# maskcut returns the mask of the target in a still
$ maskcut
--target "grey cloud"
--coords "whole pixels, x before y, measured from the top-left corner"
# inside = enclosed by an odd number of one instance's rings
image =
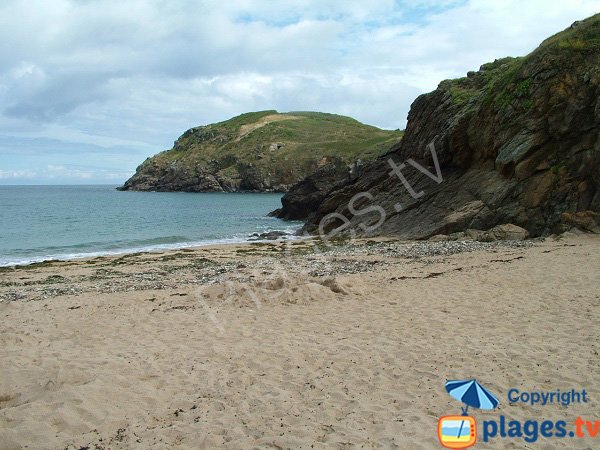
[[[18,137],[12,136],[0,135],[0,154],[4,156],[8,155],[35,156],[43,152],[48,155],[52,154],[57,155],[95,155],[99,157],[111,157],[123,155],[124,151],[131,154],[136,153],[135,157],[140,157],[141,151],[132,151],[132,147],[115,145],[110,147],[106,147],[90,144],[70,142],[66,142],[62,140],[45,138]]]
[[[185,128],[226,119],[242,112],[261,109],[298,110],[319,110],[350,115],[364,122],[388,128],[404,128],[409,105],[419,93],[433,88],[442,79],[461,75],[498,56],[526,54],[545,37],[596,11],[596,2],[589,0],[561,2],[506,0],[497,3],[484,0],[419,0],[415,2],[386,0],[291,0],[277,3],[253,0],[219,1],[145,1],[5,0],[0,7],[0,133],[52,138],[64,142],[65,136],[86,144],[111,140],[136,142],[135,159],[143,146],[146,155],[168,148]],[[32,153],[55,155],[55,143],[33,144]],[[114,144],[115,152],[128,152],[127,145]],[[82,145],[80,151],[94,154],[95,150]]]
[[[109,75],[100,73],[68,73],[49,77],[48,81],[41,88],[32,90],[13,100],[3,111],[5,115],[15,117],[28,119],[34,121],[54,121],[84,104],[100,100],[106,100],[109,93],[106,88]]]

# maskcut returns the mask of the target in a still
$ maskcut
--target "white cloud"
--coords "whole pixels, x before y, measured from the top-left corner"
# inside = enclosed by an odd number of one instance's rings
[[[431,90],[444,78],[460,76],[495,58],[528,53],[546,37],[598,11],[596,0],[566,0],[561,2],[501,0],[446,0],[442,1],[344,0],[292,0],[284,2],[249,0],[225,1],[145,1],[5,0],[0,6],[0,43],[0,135],[57,139],[65,142],[116,148],[125,153],[115,169],[132,171],[144,156],[169,147],[174,139],[189,127],[226,119],[243,112],[262,109],[295,110],[318,110],[346,114],[368,123],[389,128],[404,127],[410,103],[421,92]],[[40,160],[59,167],[64,162],[40,150]]]
[[[77,184],[96,183],[120,183],[126,174],[122,171],[114,171],[92,167],[69,167],[62,165],[48,165],[44,167],[35,167],[30,169],[14,170],[6,170],[0,169],[0,184],[6,184],[28,182],[56,184],[60,184],[65,182]]]
[[[31,170],[6,170],[0,169],[0,180],[15,180],[32,179],[36,177],[37,173]]]

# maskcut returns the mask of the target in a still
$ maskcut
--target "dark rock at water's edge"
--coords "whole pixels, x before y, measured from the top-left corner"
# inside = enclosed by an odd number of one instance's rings
[[[350,228],[360,235],[388,234],[408,239],[425,239],[437,235],[450,235],[470,229],[487,230],[502,224],[512,224],[525,228],[531,237],[560,232],[573,226],[598,232],[600,224],[600,15],[595,15],[546,40],[526,57],[499,59],[460,79],[442,81],[435,91],[419,96],[412,104],[404,137],[391,153],[364,165],[361,176],[350,178],[345,175],[297,183],[283,198],[278,217],[307,220],[304,231],[314,233],[321,223],[325,232],[336,229],[347,219]],[[391,173],[390,158],[400,167],[406,181]],[[432,179],[437,175],[433,155],[438,158],[443,181],[438,183]],[[430,178],[415,168],[418,163],[432,173]],[[424,192],[418,199],[409,194],[408,184],[415,193]],[[325,216],[333,213],[339,218],[322,221]],[[350,206],[352,197],[362,192],[369,193],[356,198]],[[382,207],[366,213],[369,206]]]
[[[361,172],[363,167],[361,159],[349,166],[343,163],[339,160],[335,160],[316,170],[315,172],[296,184],[291,192],[282,198],[282,208],[273,211],[268,215],[287,220],[300,220],[306,218],[306,211],[315,211],[329,192],[336,186],[343,186],[345,183],[356,179]]]
[[[254,233],[248,237],[248,241],[263,240],[271,240],[286,239],[286,237],[290,236],[290,233],[282,231],[272,231],[261,233]]]
[[[294,184],[317,170],[327,166],[346,166],[346,171],[359,160],[368,160],[376,158],[401,139],[402,131],[384,130],[363,124],[351,118],[332,114],[308,112],[279,113],[275,110],[242,114],[224,122],[193,128],[187,131],[175,142],[173,148],[149,158],[138,167],[135,174],[118,190],[153,191],[221,192],[285,192]]]

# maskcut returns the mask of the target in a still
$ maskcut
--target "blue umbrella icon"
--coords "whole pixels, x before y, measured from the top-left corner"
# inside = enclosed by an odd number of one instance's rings
[[[476,408],[489,410],[494,409],[498,406],[499,402],[497,398],[474,379],[470,380],[459,380],[447,381],[445,387],[448,393],[454,398],[466,404],[466,408],[462,407],[462,415],[467,416],[469,406]],[[461,424],[458,435],[460,438],[464,422],[464,420]]]

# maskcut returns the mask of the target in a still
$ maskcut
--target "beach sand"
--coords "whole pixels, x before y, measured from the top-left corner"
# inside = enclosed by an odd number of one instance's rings
[[[521,243],[405,243],[393,241],[365,241],[314,253],[310,242],[297,242],[290,246],[263,244],[216,247],[34,265],[0,271],[0,449],[250,448],[394,448],[415,450],[441,448],[437,440],[437,421],[440,416],[460,413],[460,404],[444,391],[445,380],[475,378],[501,399],[496,411],[471,410],[477,421],[497,420],[500,415],[519,420],[573,420],[577,417],[600,419],[600,237],[584,235]],[[532,406],[508,403],[505,395],[511,387],[526,391],[586,389],[591,400],[587,404]],[[477,448],[599,448],[600,435],[594,439],[546,439],[530,445],[522,439],[496,439]]]

